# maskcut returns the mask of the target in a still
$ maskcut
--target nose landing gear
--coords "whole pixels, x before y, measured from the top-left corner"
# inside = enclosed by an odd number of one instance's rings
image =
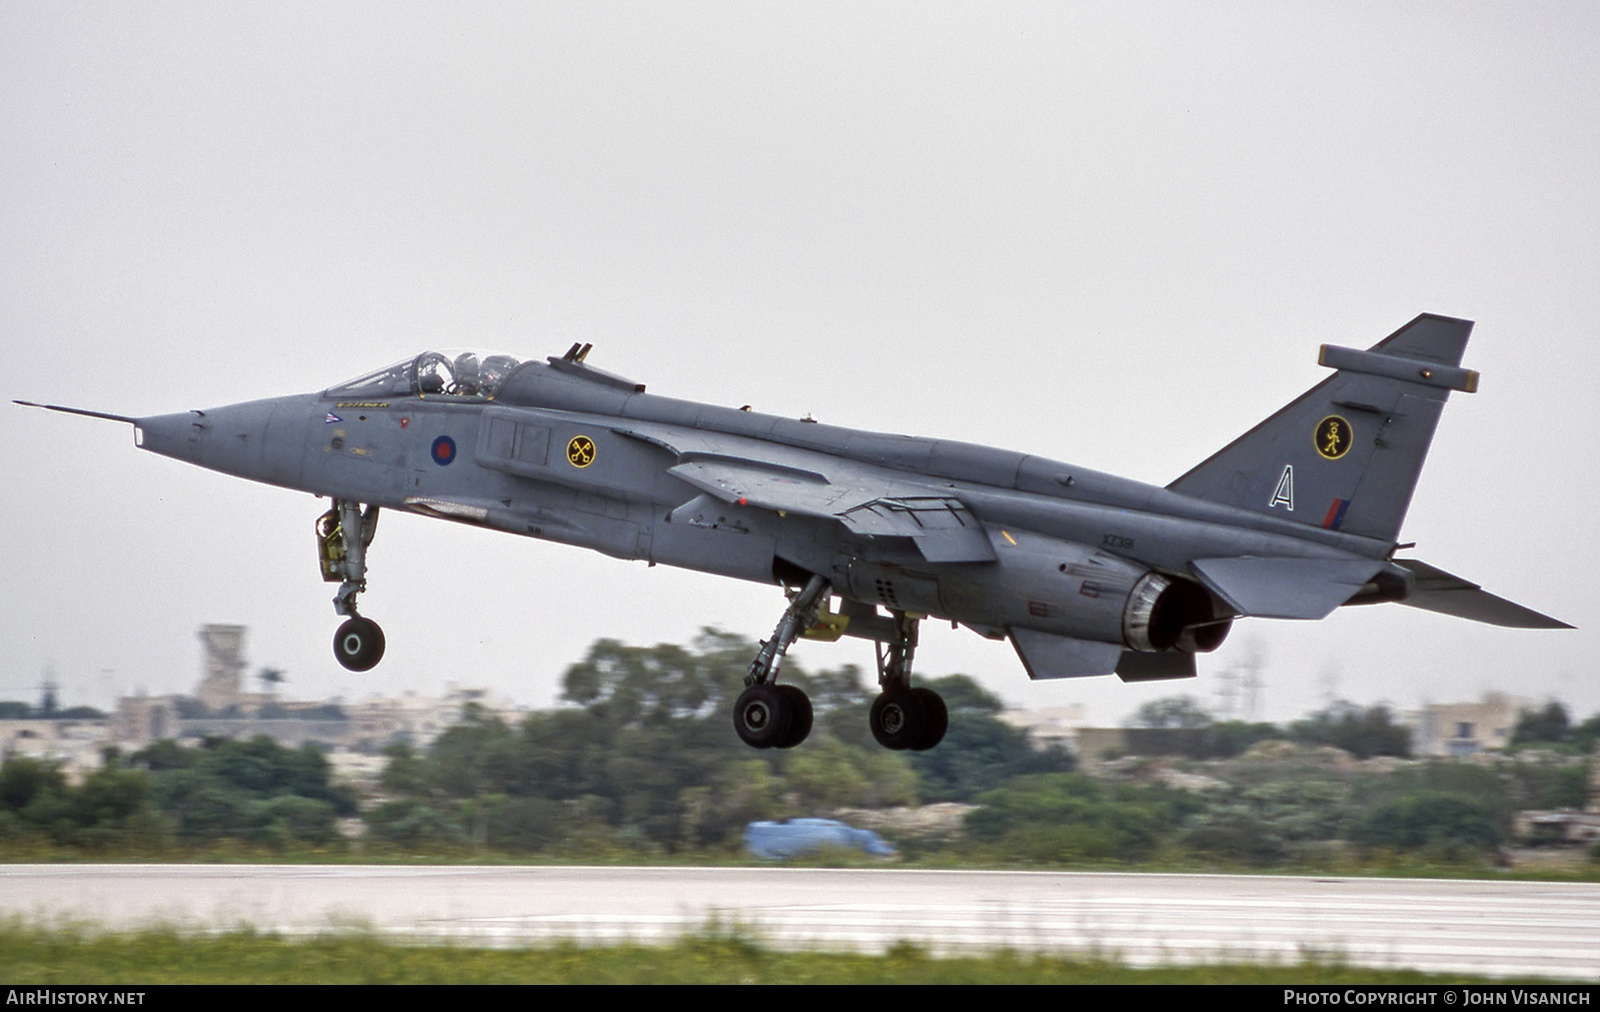
[[[322,574],[325,582],[339,582],[340,587],[333,601],[336,613],[348,617],[336,632],[333,643],[334,655],[341,665],[352,671],[368,671],[382,659],[386,639],[377,623],[358,614],[356,598],[366,587],[366,550],[375,535],[379,507],[369,505],[364,511],[360,503],[336,499],[332,507],[316,523]]]

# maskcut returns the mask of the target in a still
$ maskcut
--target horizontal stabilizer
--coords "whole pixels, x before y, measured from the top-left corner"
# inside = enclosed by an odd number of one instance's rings
[[[1479,585],[1445,572],[1418,560],[1394,560],[1414,575],[1414,589],[1401,603],[1421,609],[1503,627],[1533,629],[1574,628],[1568,624],[1482,590]]]
[[[1105,675],[1114,673],[1124,653],[1121,645],[1083,640],[1021,628],[1012,628],[1010,638],[1031,679],[1037,680]]]
[[[1201,581],[1241,615],[1272,618],[1301,619],[1322,619],[1349,600],[1385,565],[1381,560],[1308,558],[1263,558],[1247,556],[1198,560],[1191,563],[1190,568]]]

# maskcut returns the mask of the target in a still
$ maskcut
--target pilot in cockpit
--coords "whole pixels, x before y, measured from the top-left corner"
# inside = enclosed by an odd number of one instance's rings
[[[479,385],[481,394],[492,398],[497,392],[500,386],[517,366],[517,360],[510,356],[497,354],[486,357],[481,364]]]
[[[470,352],[464,352],[456,357],[453,367],[455,383],[448,391],[453,395],[471,396],[480,394],[480,369],[477,354]]]

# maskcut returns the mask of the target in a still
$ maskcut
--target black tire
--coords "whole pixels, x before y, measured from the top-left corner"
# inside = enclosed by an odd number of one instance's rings
[[[381,628],[372,620],[353,616],[340,626],[335,635],[333,645],[336,659],[347,669],[360,672],[370,670],[382,659],[386,644]]]
[[[912,694],[921,703],[924,722],[920,733],[910,748],[917,751],[924,751],[934,748],[942,741],[948,726],[948,712],[947,707],[941,696],[933,690],[923,687],[912,689]]]
[[[745,744],[755,748],[781,747],[789,736],[792,722],[793,708],[774,685],[758,684],[745,689],[736,701],[733,716],[736,733]]]
[[[883,747],[894,750],[910,749],[918,740],[925,722],[922,702],[914,693],[902,690],[893,690],[881,693],[873,702],[869,717],[871,731],[876,741]]]
[[[775,747],[787,749],[793,748],[805,741],[813,727],[813,708],[811,702],[805,692],[794,685],[786,684],[775,686],[790,714],[790,726],[788,736]]]

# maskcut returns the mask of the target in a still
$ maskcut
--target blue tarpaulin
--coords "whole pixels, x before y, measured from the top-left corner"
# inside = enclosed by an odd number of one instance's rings
[[[744,836],[746,848],[757,857],[772,859],[784,859],[822,848],[833,847],[859,850],[869,854],[886,856],[896,854],[895,848],[874,831],[855,828],[835,820],[815,818],[798,818],[786,820],[754,822],[747,825]]]

